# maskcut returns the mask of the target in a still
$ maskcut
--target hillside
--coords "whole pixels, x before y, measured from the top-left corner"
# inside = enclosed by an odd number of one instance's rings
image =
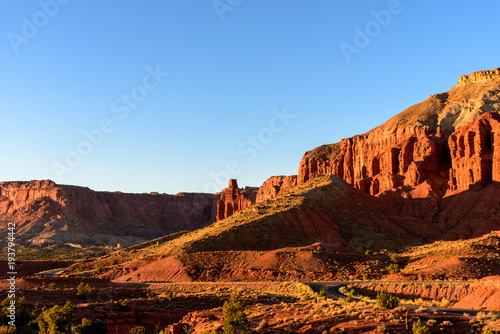
[[[386,268],[390,263],[387,253],[444,239],[466,239],[478,237],[493,230],[500,230],[500,190],[493,185],[480,189],[466,191],[435,202],[435,198],[413,199],[396,196],[373,197],[350,186],[336,176],[319,176],[300,185],[281,196],[252,206],[205,228],[116,252],[98,261],[103,268],[112,269],[105,276],[118,282],[220,280],[344,279],[352,275],[360,277],[365,269],[375,276],[387,275]],[[468,261],[463,261],[446,274],[450,276],[465,276],[465,271],[478,278],[489,271],[467,271]],[[364,254],[367,249],[382,254],[372,258]],[[483,203],[479,210],[474,210],[475,204],[470,198],[474,198]],[[471,253],[470,258],[479,259],[483,252]],[[485,269],[494,267],[496,263],[486,263]],[[88,263],[86,268],[93,271],[94,263]],[[69,272],[82,271],[75,266]],[[112,257],[117,265],[110,266]]]

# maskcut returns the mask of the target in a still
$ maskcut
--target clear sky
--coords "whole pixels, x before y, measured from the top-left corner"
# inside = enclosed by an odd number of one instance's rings
[[[214,192],[226,186],[227,177],[237,178],[240,186],[260,186],[269,176],[296,174],[303,154],[312,148],[368,131],[409,106],[451,88],[462,74],[499,67],[498,18],[499,0],[469,1],[393,0],[316,0],[154,0],[142,1],[120,0],[51,0],[29,1],[0,0],[0,109],[2,124],[0,134],[0,181],[50,179],[59,183],[86,186],[96,190],[169,193],[205,191]]]

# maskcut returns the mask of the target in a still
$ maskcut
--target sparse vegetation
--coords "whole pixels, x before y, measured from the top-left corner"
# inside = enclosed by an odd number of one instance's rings
[[[93,292],[93,288],[87,283],[81,282],[77,287],[77,291],[76,296],[79,298],[84,298],[88,296]]]
[[[95,271],[97,275],[99,275],[103,273],[104,271],[102,267],[98,262],[96,265],[95,263]]]
[[[397,307],[399,303],[399,299],[391,294],[385,291],[386,290],[382,290],[377,293],[377,295],[376,302],[379,307],[383,309],[393,309]]]
[[[152,325],[147,325],[149,326],[137,326],[133,328],[129,331],[129,334],[154,334],[158,331],[157,330],[156,326]]]
[[[421,322],[420,318],[415,322],[413,324],[412,329],[412,333],[415,334],[430,334],[431,332],[431,330],[425,325]]]
[[[353,299],[354,293],[354,289],[350,289],[347,296],[345,300],[346,303],[350,303],[353,302],[354,298]]]
[[[51,308],[43,308],[41,313],[36,320],[40,331],[38,332],[41,334],[57,334],[63,332],[67,332],[71,327],[71,326],[76,324],[76,311],[75,307],[76,305],[68,301],[62,308],[57,305]]]
[[[396,274],[400,272],[400,269],[398,264],[396,263],[391,263],[387,268],[388,272],[391,274]]]
[[[230,300],[225,302],[223,306],[224,324],[224,334],[241,334],[250,333],[247,317],[245,310],[247,306],[245,302],[240,300],[238,294],[233,294]]]
[[[83,318],[81,324],[71,326],[71,330],[73,334],[106,334],[108,333],[107,328],[102,322],[102,321],[98,319],[96,320],[90,320],[86,318]]]
[[[32,321],[38,316],[38,311],[35,306],[27,303],[25,303],[25,297],[21,297],[16,299],[15,298],[16,312],[16,326],[19,331],[28,333],[33,327]],[[0,325],[7,326],[10,319],[6,316],[10,313],[8,309],[11,303],[11,298],[5,298],[0,304]],[[9,329],[7,328],[3,328],[8,334]]]
[[[166,293],[165,298],[170,301],[171,300],[175,298],[175,293],[168,291],[170,292]]]
[[[128,310],[128,301],[129,300],[125,299],[120,302],[120,311],[124,312]]]
[[[268,320],[264,318],[259,324],[258,328],[257,329],[258,331],[262,331],[264,329],[268,326]]]

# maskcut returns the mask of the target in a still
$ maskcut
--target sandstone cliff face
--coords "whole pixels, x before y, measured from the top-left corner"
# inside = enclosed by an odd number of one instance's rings
[[[492,70],[475,72],[469,75],[465,75],[460,77],[458,83],[458,85],[462,85],[480,82],[481,81],[494,79],[500,76],[500,68],[497,68]]]
[[[500,182],[500,115],[496,114],[487,113],[472,123],[460,128],[451,135],[449,139],[449,145],[452,161],[452,168],[450,172],[450,179],[449,186],[451,191],[460,191],[467,190],[472,185],[489,183],[493,181]]]
[[[409,108],[382,125],[364,134],[341,140],[339,143],[322,146],[306,153],[301,161],[298,176],[298,185],[318,175],[325,174],[337,175],[356,188],[373,195],[396,189],[410,190],[424,183],[429,184],[431,193],[442,197],[448,190],[467,189],[469,184],[482,180],[492,180],[486,167],[492,164],[487,160],[494,150],[488,146],[500,145],[500,142],[488,139],[492,131],[490,121],[484,121],[482,125],[470,130],[456,130],[471,123],[486,113],[500,113],[500,69],[485,71],[461,77],[458,85],[447,92],[431,96],[425,101]],[[420,196],[427,197],[430,192],[422,192]],[[466,169],[472,170],[472,176],[463,171]],[[465,146],[470,147],[465,158]],[[480,141],[473,145],[476,139]]]
[[[297,175],[292,175],[290,176],[275,176],[271,177],[265,181],[259,189],[256,196],[256,203],[262,202],[266,200],[274,198],[283,194],[289,190],[297,185]]]
[[[237,180],[233,179],[229,179],[229,186],[222,191],[220,198],[217,204],[217,221],[228,217],[239,211],[244,209],[252,205],[255,201],[258,188],[248,187],[241,191],[238,187]]]
[[[120,243],[126,245],[158,237],[179,231],[196,229],[211,223],[215,217],[214,203],[218,200],[216,196],[211,194],[188,194],[168,195],[126,194],[107,192],[96,192],[86,188],[71,186],[60,186],[49,180],[43,181],[19,182],[0,182],[0,217],[3,222],[0,231],[5,233],[8,222],[16,222],[18,237],[28,244],[42,245],[55,244],[102,245]]]

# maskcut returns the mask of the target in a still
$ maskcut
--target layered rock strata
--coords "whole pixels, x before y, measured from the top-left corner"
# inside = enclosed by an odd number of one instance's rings
[[[318,175],[331,174],[338,176],[356,188],[372,195],[376,195],[396,189],[409,191],[424,183],[428,183],[430,191],[435,195],[443,196],[446,192],[467,189],[478,181],[490,182],[497,171],[496,154],[500,141],[496,140],[497,115],[500,111],[500,68],[490,71],[484,71],[461,77],[458,85],[447,92],[431,96],[423,102],[409,108],[382,125],[364,134],[345,139],[335,144],[321,146],[305,153],[299,167],[298,185]],[[420,196],[427,197],[430,192],[422,192]]]
[[[60,244],[68,244],[76,246],[101,245],[122,243],[126,245],[184,230],[192,230],[205,226],[214,221],[217,196],[212,194],[188,194],[184,193],[175,195],[141,194],[125,194],[117,192],[98,192],[82,187],[58,185],[49,180],[25,182],[0,182],[0,218],[2,222],[0,231],[5,232],[9,222],[15,222],[17,226],[17,233],[20,239],[24,239],[27,244],[41,245]]]
[[[251,187],[247,187],[241,190],[238,188],[237,179],[230,179],[228,188],[225,188],[220,195],[220,198],[217,204],[217,221],[228,217],[232,215],[238,211],[242,210],[252,205],[255,201],[258,188]]]

